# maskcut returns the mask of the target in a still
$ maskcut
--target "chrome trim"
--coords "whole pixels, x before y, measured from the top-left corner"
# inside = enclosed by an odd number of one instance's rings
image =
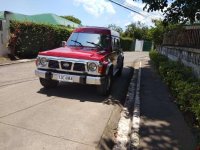
[[[100,85],[104,82],[105,78],[106,77],[99,77],[85,76],[86,80],[86,84],[96,85]],[[81,75],[75,75],[67,74],[70,75],[72,77],[73,83],[81,83],[80,80],[81,82],[81,77],[84,77]],[[35,75],[41,78],[45,78],[45,75],[47,71],[39,70],[35,70]],[[57,80],[58,82],[58,75],[62,73],[55,73],[51,72],[52,74],[52,80]]]
[[[38,55],[37,59],[38,58],[40,58],[44,57],[48,59],[49,60],[54,60],[59,62],[59,67],[58,69],[54,69],[54,70],[67,72],[76,73],[87,73],[91,75],[100,75],[100,73],[98,73],[98,70],[100,63],[99,61],[88,60],[78,59],[71,58],[59,57],[48,56]],[[81,63],[85,64],[85,72],[79,71],[75,71],[73,70],[75,62],[76,63]],[[61,65],[61,61],[71,62],[72,64],[71,69],[69,70],[62,69]],[[96,63],[97,67],[97,70],[93,72],[88,70],[88,63],[92,63],[90,62]],[[48,67],[49,63],[48,61],[47,65],[43,66],[39,64],[37,67],[40,69],[53,69]]]
[[[74,61],[78,63],[81,62],[86,62],[84,63],[90,62],[94,62],[99,63],[99,61],[91,60],[78,59],[72,58],[59,57],[49,56],[42,55],[38,55],[38,57],[45,57],[49,59],[58,60],[63,61],[61,60],[70,61],[74,62]]]

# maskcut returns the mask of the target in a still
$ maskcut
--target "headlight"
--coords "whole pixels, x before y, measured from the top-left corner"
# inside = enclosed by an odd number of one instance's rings
[[[96,63],[92,63],[94,62],[88,64],[88,70],[93,72],[97,70],[97,66]]]
[[[47,65],[48,59],[44,57],[42,57],[38,60],[40,60],[40,64],[43,66]]]

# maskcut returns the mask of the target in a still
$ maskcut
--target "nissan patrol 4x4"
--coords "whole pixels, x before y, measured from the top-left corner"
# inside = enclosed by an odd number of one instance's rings
[[[67,41],[62,41],[62,47],[55,49],[47,51],[40,52],[38,56],[36,62],[37,68],[34,73],[39,77],[40,83],[46,88],[52,88],[57,86],[59,82],[67,82],[84,84],[88,84],[97,85],[97,89],[101,95],[105,95],[109,94],[112,82],[113,77],[117,74],[121,74],[123,67],[124,56],[120,46],[120,40],[119,33],[103,27],[82,27],[75,29]]]

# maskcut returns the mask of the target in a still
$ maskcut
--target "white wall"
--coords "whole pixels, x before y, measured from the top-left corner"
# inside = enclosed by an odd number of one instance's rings
[[[170,59],[174,61],[178,61],[178,60],[182,62],[184,65],[192,68],[195,75],[200,79],[200,50],[198,49],[179,47],[167,46],[163,46],[158,49],[161,54],[165,55]]]
[[[0,56],[4,56],[10,53],[10,52],[7,47],[8,42],[9,38],[9,21],[7,20],[2,20],[2,23],[3,29],[4,30],[0,31]]]

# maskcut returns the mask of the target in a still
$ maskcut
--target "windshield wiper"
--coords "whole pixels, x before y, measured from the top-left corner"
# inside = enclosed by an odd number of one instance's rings
[[[87,41],[87,43],[94,45],[99,48],[102,49],[104,48],[100,45],[93,42],[91,42]]]
[[[82,47],[83,47],[82,43],[79,42],[75,40],[70,40],[73,41],[73,42],[78,44]]]

